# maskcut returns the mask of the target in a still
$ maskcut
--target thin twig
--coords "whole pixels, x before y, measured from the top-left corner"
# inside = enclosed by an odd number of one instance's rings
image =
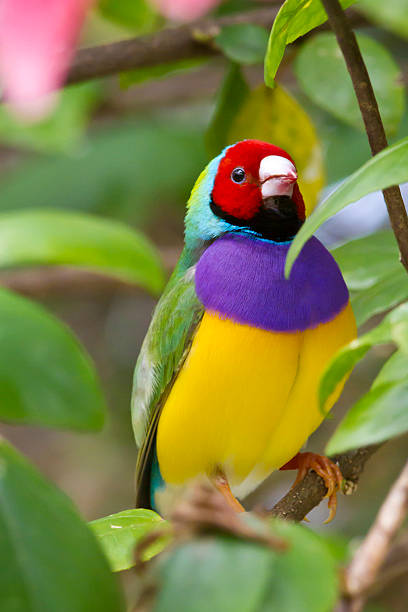
[[[335,34],[345,60],[355,91],[371,149],[374,156],[388,146],[384,128],[371,82],[355,36],[342,9],[338,0],[321,0],[326,12],[332,29]],[[408,219],[401,193],[398,186],[393,186],[383,190],[384,199],[386,203],[391,225],[399,247],[402,263],[408,271]]]
[[[391,547],[392,542],[408,513],[408,460],[400,475],[394,484],[379,511],[377,516],[364,541],[355,554],[351,563],[345,573],[345,591],[350,599],[349,611],[357,612],[363,608],[366,593],[374,583],[378,573]]]
[[[313,471],[310,471],[301,482],[294,487],[272,508],[271,514],[276,517],[287,520],[300,521],[316,506],[321,502],[327,493],[327,489],[322,478]],[[379,447],[379,444],[355,450],[331,458],[339,465],[345,480],[345,494],[351,493],[355,490],[359,478],[364,468],[366,462],[370,457]]]

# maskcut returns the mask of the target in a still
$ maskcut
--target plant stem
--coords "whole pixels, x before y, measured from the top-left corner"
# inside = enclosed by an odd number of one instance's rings
[[[374,156],[388,146],[386,135],[369,75],[354,33],[351,28],[338,0],[321,0],[327,14],[330,25],[335,34],[346,63],[354,87],[372,153]],[[383,190],[384,197],[393,231],[399,247],[401,261],[408,272],[408,219],[401,193],[398,186],[393,186]]]

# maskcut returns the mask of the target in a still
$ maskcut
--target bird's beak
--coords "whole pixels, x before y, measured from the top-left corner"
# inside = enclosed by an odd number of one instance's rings
[[[295,166],[287,159],[283,157],[271,155],[262,159],[259,170],[259,180],[263,199],[275,196],[292,196],[293,191],[293,187],[298,178]]]

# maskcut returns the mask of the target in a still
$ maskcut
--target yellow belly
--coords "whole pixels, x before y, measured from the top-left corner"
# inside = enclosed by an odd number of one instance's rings
[[[233,489],[255,473],[258,482],[293,457],[322,420],[317,395],[319,380],[329,360],[340,347],[356,336],[355,320],[350,305],[345,308],[333,321],[304,332],[284,333],[271,332],[236,323],[209,312],[205,313],[195,337],[189,354],[165,403],[158,425],[157,444],[158,461],[163,479],[169,484],[183,484],[198,475],[211,473],[217,465],[225,470]],[[343,382],[330,399],[328,408],[334,404],[342,389]]]

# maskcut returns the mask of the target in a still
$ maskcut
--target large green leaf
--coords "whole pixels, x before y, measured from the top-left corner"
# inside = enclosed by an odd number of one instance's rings
[[[250,92],[239,111],[234,118],[229,132],[227,145],[244,139],[253,138],[270,142],[290,152],[296,164],[299,175],[299,185],[305,200],[306,211],[308,215],[316,204],[325,179],[322,150],[315,128],[310,118],[299,103],[282,86],[277,86],[272,90],[262,85]]]
[[[231,63],[229,67],[219,92],[217,101],[213,116],[206,132],[206,144],[210,157],[212,158],[219,154],[227,144],[231,144],[228,138],[229,132],[236,116],[249,94],[249,88],[242,73],[240,66],[235,63]]]
[[[273,556],[267,548],[257,544],[246,542],[224,535],[202,538],[180,546],[166,558],[161,567],[161,586],[153,612],[206,612],[210,610],[214,612],[251,612],[259,610],[269,582],[274,579],[272,571],[274,560]]]
[[[361,398],[349,411],[331,438],[326,448],[326,454],[333,454],[383,441],[408,431],[408,412],[407,408],[408,382],[401,382],[397,383],[387,383],[378,385]]]
[[[180,612],[237,612],[268,612],[272,610],[290,612],[327,612],[333,608],[337,595],[336,564],[326,544],[319,536],[300,526],[273,520],[270,528],[273,533],[283,537],[288,543],[288,551],[278,552],[264,546],[224,535],[201,538],[187,543],[166,554],[159,565],[160,587],[154,612],[166,612],[171,609]]]
[[[99,541],[113,572],[128,569],[135,564],[135,547],[143,537],[157,528],[161,529],[167,524],[160,516],[151,510],[139,509],[130,509],[95,520],[89,524]],[[160,552],[168,542],[168,537],[159,539],[146,550],[144,557],[146,561]]]
[[[2,612],[113,612],[120,612],[124,607],[115,578],[111,573],[103,554],[90,530],[81,520],[69,499],[53,485],[45,480],[28,462],[3,440],[0,440],[0,608]]]
[[[320,0],[286,0],[280,9],[274,21],[269,39],[267,51],[265,59],[265,83],[273,88],[275,76],[283,56],[286,45],[307,33],[327,20],[327,16],[321,3]],[[341,0],[342,7],[346,8],[352,4],[357,0]]]
[[[333,250],[332,253],[340,267],[347,286],[352,291],[360,291],[371,287],[375,285],[380,281],[401,268],[396,240],[391,230],[385,230],[349,242]]]
[[[137,284],[158,294],[164,285],[164,272],[158,255],[153,246],[145,237],[135,230],[119,222],[83,214],[46,210],[36,210],[0,214],[0,267],[4,267],[39,264],[54,265],[66,265],[89,269],[121,279],[128,282]]]
[[[324,222],[349,204],[358,200],[369,193],[408,181],[408,137],[387,148],[371,159],[342,183],[313,213],[306,221],[295,238],[288,253],[285,269],[287,277],[295,260],[305,243]]]
[[[390,270],[389,274],[370,287],[366,289],[359,291],[352,295],[352,306],[358,325],[361,325],[374,315],[389,309],[407,299],[408,299],[408,282],[407,273],[401,264],[396,269]]]
[[[267,594],[260,612],[278,611],[293,612],[327,612],[333,608],[337,598],[338,583],[336,562],[323,538],[302,525],[293,524],[275,519],[270,522],[273,533],[285,539],[289,544],[287,552],[282,553],[275,553],[275,564],[273,568],[273,572],[268,584]]]
[[[321,33],[305,42],[296,58],[295,65],[295,73],[304,91],[314,103],[343,121],[363,130],[364,126],[353,86],[335,36],[330,33]],[[401,71],[392,56],[382,44],[364,35],[358,35],[358,43],[366,64],[378,103],[385,128],[391,134],[395,134],[402,118],[405,104],[404,88],[401,79]]]
[[[264,27],[248,23],[244,24],[237,24],[223,27],[220,32],[215,38],[215,43],[231,61],[241,64],[254,64],[263,62],[268,41],[268,32]]]
[[[96,373],[87,355],[69,330],[41,307],[1,288],[0,298],[0,419],[17,423],[35,424],[80,430],[99,430],[103,425],[105,413],[105,405]]]
[[[354,340],[339,351],[330,362],[324,373],[320,382],[319,394],[320,406],[323,409],[328,398],[345,375],[349,373],[357,362],[362,359],[369,349],[378,344],[382,344],[393,342],[397,344],[404,352],[408,354],[408,303],[405,303],[395,309],[385,317],[379,325],[367,333]]]
[[[405,270],[400,264],[397,244],[392,231],[386,230],[363,238],[352,241],[334,250],[333,254],[341,269],[346,282],[351,292],[351,299],[353,308],[358,324],[362,324],[373,315],[387,310],[408,298],[408,284]]]
[[[392,355],[384,364],[374,381],[372,387],[373,389],[381,385],[403,381],[408,381],[408,354],[401,350],[397,350]]]
[[[387,28],[398,35],[408,39],[408,13],[406,0],[359,0],[359,8],[370,20],[375,22],[382,28]]]

